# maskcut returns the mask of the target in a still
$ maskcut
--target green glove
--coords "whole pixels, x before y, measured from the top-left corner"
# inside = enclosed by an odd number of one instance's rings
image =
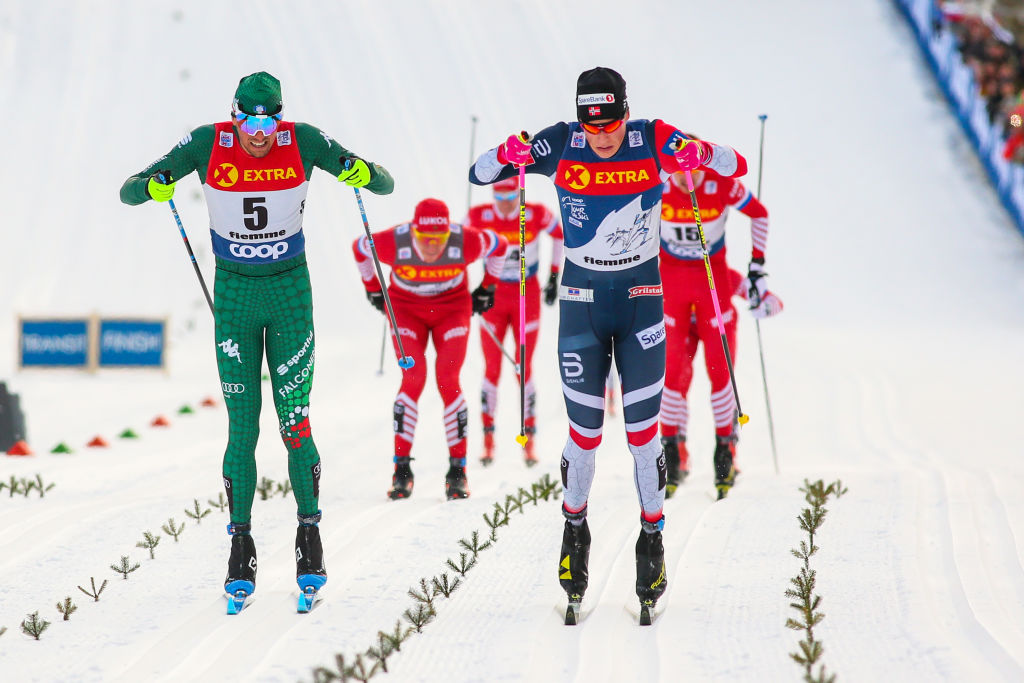
[[[354,156],[341,158],[342,163],[350,162],[347,168],[338,175],[338,180],[356,188],[365,187],[370,181],[370,170],[366,162],[359,158]]]
[[[173,179],[169,170],[159,170],[150,177],[146,189],[149,196],[154,200],[160,202],[166,202],[172,199],[176,182]]]

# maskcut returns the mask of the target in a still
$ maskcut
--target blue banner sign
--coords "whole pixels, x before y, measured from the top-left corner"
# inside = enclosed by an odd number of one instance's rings
[[[98,366],[103,367],[163,367],[166,336],[166,326],[163,320],[111,320],[101,319],[99,323],[98,344]]]
[[[19,349],[21,367],[89,367],[90,355],[89,333],[90,319],[84,319],[21,320]]]

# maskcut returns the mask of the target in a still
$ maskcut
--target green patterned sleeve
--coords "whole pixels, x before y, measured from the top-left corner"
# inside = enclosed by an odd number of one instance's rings
[[[149,178],[154,172],[164,169],[169,170],[173,179],[177,181],[194,171],[200,171],[201,181],[205,179],[206,170],[212,150],[215,128],[212,124],[197,128],[180,140],[174,148],[150,164],[140,172],[131,176],[125,181],[120,190],[120,198],[123,203],[130,205],[138,205],[150,200],[147,189]]]
[[[318,167],[334,176],[338,175],[344,170],[342,157],[355,155],[317,127],[304,123],[295,123],[295,129],[301,155],[309,178],[310,165]],[[371,178],[365,189],[379,195],[391,194],[394,187],[394,180],[386,169],[377,164],[365,159],[369,167]]]

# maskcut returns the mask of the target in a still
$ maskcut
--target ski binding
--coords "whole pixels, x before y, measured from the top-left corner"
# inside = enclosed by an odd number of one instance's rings
[[[228,615],[238,614],[247,605],[249,600],[255,589],[254,583],[246,580],[237,580],[229,583],[224,587],[228,597],[227,612]]]
[[[312,608],[318,596],[318,592],[326,582],[326,576],[314,574],[306,574],[297,577],[297,581],[300,591],[300,595],[298,599],[297,608],[298,613],[308,613]]]
[[[564,625],[577,625],[581,619],[581,602],[578,600],[570,600],[568,603],[565,614]]]

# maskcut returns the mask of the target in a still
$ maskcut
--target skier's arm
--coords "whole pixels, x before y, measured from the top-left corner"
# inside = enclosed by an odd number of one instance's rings
[[[206,125],[195,129],[166,154],[157,159],[140,172],[129,177],[123,184],[120,190],[120,200],[127,205],[139,205],[151,199],[147,187],[152,176],[160,171],[169,171],[171,178],[165,179],[171,182],[176,182],[194,171],[199,170],[204,177],[212,148],[215,130],[213,125]]]
[[[365,289],[369,292],[381,291],[382,284],[378,280],[368,237],[364,235],[354,241],[352,247],[357,266]],[[373,240],[378,258],[381,263],[390,265],[394,263],[396,251],[395,247],[394,228],[383,231],[373,233]]]
[[[563,231],[561,225],[556,216],[543,206],[542,222],[544,226],[542,230],[550,236],[552,240],[552,251],[550,272],[552,276],[556,277],[561,265],[563,253],[564,241]]]
[[[767,208],[739,181],[734,179],[733,185],[726,200],[728,204],[734,206],[742,213],[751,219],[752,260],[760,260],[762,264],[765,256],[767,237],[769,229],[769,221]]]
[[[296,123],[295,128],[297,141],[305,164],[318,167],[336,177],[344,171],[344,159],[349,158],[357,159],[362,158],[349,151],[328,135],[316,127],[305,123]],[[379,195],[391,194],[394,187],[394,181],[389,172],[381,166],[364,159],[369,171],[370,181],[364,186],[366,190]],[[310,173],[307,169],[307,180]]]
[[[674,155],[677,144],[680,140],[694,140],[701,148],[701,164],[726,177],[737,177],[747,174],[747,164],[744,157],[730,147],[703,140],[695,140],[671,125],[659,120],[648,123],[649,131],[653,128],[655,147],[660,167],[671,173],[682,171]]]
[[[535,162],[525,166],[527,173],[550,175],[554,174],[568,135],[568,124],[561,122],[548,127],[530,138],[531,146],[530,153]],[[488,185],[500,180],[515,176],[519,173],[516,166],[499,159],[499,146],[483,153],[469,169],[469,182],[478,185]]]
[[[502,236],[490,229],[477,229],[464,226],[464,246],[466,263],[470,263],[482,258],[485,263],[485,273],[480,286],[488,287],[497,283],[504,266],[508,248],[508,241]]]

